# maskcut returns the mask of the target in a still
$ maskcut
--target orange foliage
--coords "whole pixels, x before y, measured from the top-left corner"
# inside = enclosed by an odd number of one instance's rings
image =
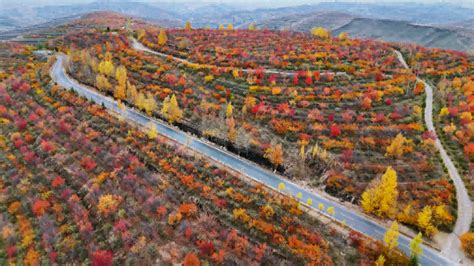
[[[187,254],[184,259],[183,266],[200,266],[200,262],[198,257],[197,256],[197,255],[192,252],[191,252]]]
[[[465,146],[464,147],[464,152],[466,155],[471,157],[474,156],[474,143],[470,143]]]
[[[473,257],[474,257],[474,233],[469,232],[460,236],[461,244],[463,249],[468,256]]]
[[[188,217],[194,216],[197,212],[198,211],[197,206],[193,203],[185,203],[187,204],[183,204],[178,208],[178,212],[182,214],[183,216]]]
[[[418,95],[424,92],[425,85],[423,85],[425,84],[421,82],[417,82],[414,90],[414,94],[417,95]]]

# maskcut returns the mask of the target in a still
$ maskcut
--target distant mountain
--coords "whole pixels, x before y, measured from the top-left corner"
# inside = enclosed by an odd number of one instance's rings
[[[311,5],[304,5],[274,8],[260,8],[253,10],[234,10],[220,14],[217,12],[212,12],[212,16],[206,16],[204,12],[202,17],[197,16],[193,18],[193,23],[198,25],[207,23],[214,25],[221,23],[227,23],[234,22],[236,27],[244,27],[253,21],[258,24],[267,25],[267,21],[278,22],[279,19],[286,21],[292,20],[291,16],[301,16],[300,19],[311,13],[322,13],[335,12],[348,14],[354,17],[362,17],[378,19],[385,19],[407,21],[413,23],[420,24],[435,25],[445,23],[453,23],[474,18],[474,10],[467,8],[461,8],[455,5],[440,3],[433,4],[401,3],[374,4],[366,3],[327,2]]]
[[[443,23],[452,23],[474,18],[474,9],[462,8],[459,6],[446,3],[435,3],[431,4],[413,3],[406,2],[404,3],[387,3],[371,4],[365,3],[325,2],[316,5],[317,9],[328,11],[337,11],[347,13],[357,17],[361,17],[393,20],[406,21],[417,24],[424,24],[435,25]]]
[[[78,16],[73,16],[55,19],[50,21],[33,25],[19,28],[9,29],[2,32],[0,32],[0,40],[9,40],[14,39],[21,35],[33,32],[37,32],[55,27],[63,24],[71,20],[80,18],[80,15],[76,15]]]
[[[207,25],[216,26],[221,23],[225,24],[229,23],[233,23],[236,28],[244,28],[249,24],[253,22],[259,23],[265,21],[275,18],[280,18],[282,17],[300,14],[317,11],[317,7],[310,5],[303,5],[301,6],[295,6],[275,8],[270,9],[266,8],[262,8],[253,10],[236,10],[219,14],[217,13],[212,16],[196,17],[192,22],[197,25]]]
[[[440,25],[443,27],[454,28],[461,28],[469,30],[474,30],[474,18],[466,20],[465,20],[452,23],[444,24]]]
[[[348,23],[354,19],[352,15],[340,12],[318,12],[299,14],[288,15],[276,17],[261,21],[256,22],[257,27],[262,28],[273,29],[277,30],[286,29],[297,31],[308,32],[311,28],[316,27],[323,27],[329,29],[335,29],[340,27]]]
[[[182,25],[183,21],[179,19],[178,15],[155,6],[144,3],[134,2],[92,2],[94,3],[82,4],[36,7],[30,8],[22,6],[13,7],[13,8],[0,10],[0,28],[11,29],[29,26],[42,23],[60,18],[73,16],[98,11],[110,11],[122,13],[127,15],[139,17],[167,26],[175,26]]]
[[[286,29],[308,32],[312,27],[319,26],[338,31],[348,31],[352,36],[364,38],[374,38],[388,41],[413,42],[430,47],[439,47],[472,52],[474,24],[474,10],[444,3],[428,4],[407,3],[391,4],[381,4],[330,2],[315,4],[273,8],[262,8],[252,9],[252,6],[244,7],[233,4],[207,3],[198,1],[186,3],[180,2],[145,3],[118,0],[116,1],[103,1],[83,4],[37,7],[21,5],[7,9],[0,9],[0,32],[16,30],[29,26],[97,11],[111,11],[142,18],[166,27],[178,27],[183,26],[185,21],[190,20],[194,27],[216,27],[220,24],[233,23],[235,28],[246,28],[250,23],[255,22],[259,28],[278,29]],[[9,36],[12,34],[8,33],[3,35]]]
[[[348,32],[351,37],[381,40],[393,42],[416,43],[426,47],[433,47],[458,50],[474,53],[474,34],[464,31],[462,32],[451,29],[441,28],[430,26],[417,25],[401,21],[386,20],[362,18],[356,18],[349,23],[333,31],[334,34],[338,34],[341,32]]]

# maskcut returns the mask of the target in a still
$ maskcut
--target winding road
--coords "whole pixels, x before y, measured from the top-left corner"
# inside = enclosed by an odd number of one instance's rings
[[[132,47],[136,50],[145,52],[162,57],[166,58],[170,58],[174,60],[175,61],[180,62],[186,64],[197,64],[195,63],[182,58],[177,57],[167,54],[155,51],[147,47],[134,38],[132,38]],[[282,71],[271,69],[264,69],[263,72],[267,74],[274,74],[286,76],[293,76],[298,72]],[[238,68],[234,68],[246,73],[254,73],[256,69]],[[344,72],[336,72],[335,75],[338,76],[349,76]],[[323,76],[327,74],[328,72],[322,72],[321,75]],[[334,72],[329,72],[329,73],[333,73]]]
[[[453,182],[456,189],[456,194],[458,210],[457,211],[458,216],[453,231],[448,237],[448,241],[444,242],[442,252],[455,261],[459,261],[465,258],[464,254],[461,250],[459,236],[469,231],[472,220],[472,203],[469,196],[462,179],[457,169],[442,145],[440,140],[436,137],[435,146],[440,153],[442,160],[448,171],[448,173]],[[424,112],[424,118],[426,126],[429,131],[436,132],[433,122],[433,89],[428,83],[418,78],[416,79],[425,85],[426,101],[426,106]],[[402,55],[399,51],[395,51],[400,62],[407,70],[409,68]]]
[[[371,237],[382,240],[387,228],[374,221],[369,217],[350,209],[331,199],[327,198],[301,187],[298,185],[253,163],[221,149],[214,145],[203,141],[155,119],[145,115],[134,109],[127,107],[123,109],[119,108],[117,102],[112,98],[102,95],[92,88],[86,86],[69,77],[65,72],[63,64],[66,56],[62,54],[57,54],[57,60],[50,70],[50,74],[53,80],[64,88],[72,89],[82,96],[109,109],[122,114],[128,119],[143,126],[153,123],[159,133],[182,144],[186,145],[193,150],[211,158],[230,168],[243,174],[273,189],[277,189],[280,183],[286,184],[283,193],[294,196],[299,192],[303,193],[300,202],[305,203],[309,197],[313,200],[314,206],[323,203],[326,207],[333,206],[335,211],[333,218],[344,223],[353,229]],[[447,258],[438,251],[425,245],[422,245],[423,253],[420,257],[420,263],[423,265],[455,265],[456,263]],[[410,254],[409,244],[411,239],[404,235],[400,235],[399,240],[399,248],[408,255]]]

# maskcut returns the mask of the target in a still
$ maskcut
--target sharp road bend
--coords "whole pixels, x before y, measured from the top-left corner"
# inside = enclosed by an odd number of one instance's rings
[[[190,148],[199,153],[209,157],[220,163],[253,179],[273,189],[277,190],[280,183],[286,184],[283,193],[294,197],[298,192],[302,193],[301,203],[305,203],[309,197],[312,199],[315,207],[318,203],[323,203],[326,207],[333,206],[335,211],[333,218],[344,223],[353,229],[371,237],[382,240],[387,228],[374,221],[369,217],[348,208],[342,205],[337,201],[332,200],[310,191],[288,180],[236,155],[230,153],[219,148],[215,145],[201,140],[175,128],[148,116],[132,108],[127,107],[121,110],[115,100],[99,93],[95,89],[82,84],[68,76],[65,71],[63,63],[67,57],[63,54],[57,54],[57,60],[51,68],[50,73],[53,80],[64,88],[74,90],[80,95],[115,112],[122,113],[127,119],[144,126],[152,123],[156,128],[159,133],[169,138]],[[422,244],[423,253],[420,257],[420,263],[423,265],[455,265],[456,263],[446,257],[437,250]],[[409,244],[411,239],[406,236],[401,234],[399,238],[399,248],[408,255],[410,254]]]
[[[461,249],[459,236],[469,231],[472,220],[472,203],[469,196],[462,179],[456,167],[444,148],[439,138],[436,138],[435,143],[435,147],[439,152],[443,162],[447,169],[449,175],[453,182],[456,189],[457,207],[457,219],[453,231],[449,236],[447,241],[443,243],[442,252],[444,254],[455,261],[459,261],[465,258],[465,256]],[[424,113],[424,119],[427,129],[430,131],[436,132],[433,122],[433,88],[425,81],[418,78],[416,79],[425,85],[426,101]],[[402,55],[399,51],[395,51],[399,61],[407,70],[409,68]]]

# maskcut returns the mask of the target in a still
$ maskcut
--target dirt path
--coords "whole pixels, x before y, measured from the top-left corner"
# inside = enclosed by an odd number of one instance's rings
[[[464,233],[468,232],[472,221],[472,204],[462,179],[457,169],[438,138],[435,140],[435,145],[440,154],[442,160],[448,171],[448,173],[453,182],[456,189],[456,195],[458,207],[457,211],[458,215],[453,232],[448,236],[447,241],[443,242],[442,247],[442,252],[448,257],[458,262],[465,260],[465,256],[462,250],[461,251],[460,241],[458,237]],[[425,81],[417,78],[418,81],[424,83],[426,96],[426,105],[424,113],[424,118],[427,129],[431,131],[436,132],[433,122],[433,88]],[[409,69],[409,68],[402,55],[399,51],[395,51],[400,62],[405,68]]]
[[[137,50],[142,51],[166,58],[170,58],[178,62],[184,63],[187,64],[195,64],[195,63],[182,58],[176,57],[175,56],[159,52],[151,49],[147,47],[134,38],[132,38],[132,47]],[[263,72],[267,74],[276,74],[286,76],[294,76],[297,72],[286,71],[282,71],[271,69],[264,69]],[[335,72],[337,73],[325,71],[320,74],[323,76],[329,74],[334,74],[337,76],[346,76],[348,75],[344,72]],[[256,71],[255,69],[240,68],[236,68],[245,73],[252,73]]]

